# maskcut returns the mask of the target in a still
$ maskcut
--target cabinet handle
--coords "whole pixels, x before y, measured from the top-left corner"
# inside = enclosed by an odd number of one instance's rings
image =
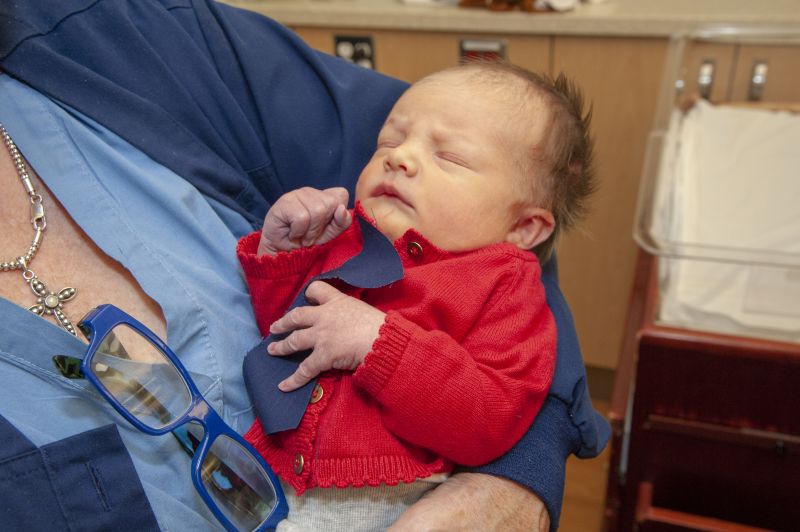
[[[748,101],[760,101],[762,96],[767,77],[768,69],[768,62],[761,60],[753,62],[750,85],[748,93]]]
[[[711,423],[688,420],[656,414],[648,414],[642,426],[644,430],[677,435],[684,435],[698,439],[728,443],[770,451],[774,451],[779,457],[789,453],[795,454],[800,448],[800,436],[774,431],[770,431],[741,427],[732,427]]]
[[[697,80],[699,96],[704,99],[709,100],[711,93],[711,89],[713,84],[715,71],[715,61],[711,59],[705,59],[701,64],[698,73],[698,78]]]

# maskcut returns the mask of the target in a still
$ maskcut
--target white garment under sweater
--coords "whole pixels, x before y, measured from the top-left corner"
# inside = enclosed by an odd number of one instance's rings
[[[289,509],[288,517],[279,523],[275,532],[374,532],[386,530],[407,509],[429,491],[438,486],[437,481],[419,480],[412,483],[401,483],[395,486],[380,485],[376,487],[313,488],[298,497],[291,486],[282,482]]]

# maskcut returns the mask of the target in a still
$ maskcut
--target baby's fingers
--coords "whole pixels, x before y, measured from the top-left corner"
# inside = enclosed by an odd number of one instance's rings
[[[313,194],[307,194],[300,198],[308,215],[308,224],[302,236],[302,246],[308,246],[323,243],[331,238],[322,238],[336,222],[337,213],[341,217],[341,209],[346,212],[347,192],[344,188],[334,188],[323,190],[313,190]],[[344,229],[337,229],[334,236],[339,234]]]
[[[330,368],[321,368],[316,366],[316,361],[313,355],[305,359],[298,367],[294,374],[293,374],[279,384],[278,387],[281,391],[288,392],[295,390],[303,386],[318,376],[323,371]]]
[[[267,214],[262,231],[262,236],[259,243],[258,254],[274,254],[279,251],[288,251],[301,246],[300,241],[308,229],[310,221],[310,216],[300,197],[314,193],[310,188],[293,191],[280,197],[276,203],[272,206]]]
[[[327,224],[322,233],[316,240],[316,244],[322,244],[331,240],[336,237],[349,227],[351,220],[351,216],[344,205],[339,205],[336,209],[330,222]]]
[[[267,347],[268,354],[275,356],[286,356],[301,351],[305,351],[314,347],[314,341],[310,329],[302,329],[293,332],[283,340],[271,342]]]
[[[312,326],[316,321],[319,308],[311,306],[303,306],[297,307],[287,312],[284,316],[272,323],[269,329],[270,333],[275,334],[281,334],[293,331],[299,329],[304,329]]]

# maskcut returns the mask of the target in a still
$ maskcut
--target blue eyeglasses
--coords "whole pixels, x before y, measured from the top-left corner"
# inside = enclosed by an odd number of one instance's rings
[[[221,524],[229,531],[249,531],[274,529],[287,513],[287,505],[282,489],[273,471],[247,442],[227,425],[200,393],[182,363],[166,344],[143,324],[113,305],[105,304],[93,309],[77,325],[90,342],[85,356],[80,364],[81,372],[128,422],[147,434],[158,435],[172,432],[192,457],[192,479],[199,494]],[[70,357],[55,357],[57,366],[64,372]]]

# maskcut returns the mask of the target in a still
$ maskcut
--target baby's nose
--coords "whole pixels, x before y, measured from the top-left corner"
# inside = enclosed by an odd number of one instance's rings
[[[413,177],[417,174],[418,168],[418,164],[410,149],[403,146],[400,146],[390,151],[384,161],[384,170],[389,171],[402,172],[408,177]]]

